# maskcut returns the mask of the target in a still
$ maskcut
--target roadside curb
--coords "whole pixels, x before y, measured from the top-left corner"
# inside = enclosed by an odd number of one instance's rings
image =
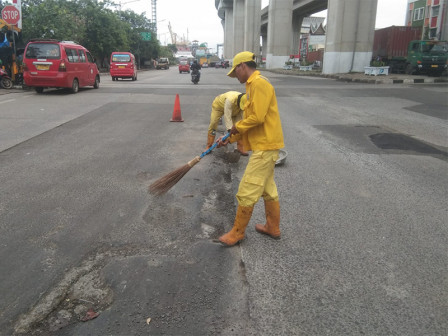
[[[341,81],[362,83],[373,84],[416,84],[437,83],[441,83],[448,82],[448,78],[435,78],[431,77],[425,78],[413,78],[415,79],[409,78],[402,79],[384,78],[368,78],[364,79],[360,78],[352,78],[348,76],[332,75],[319,75],[319,77],[330,78],[335,79]]]
[[[315,72],[313,73],[307,72],[300,72],[292,70],[274,69],[267,70],[265,69],[260,69],[262,70],[280,74],[291,75],[291,76],[316,77],[327,78],[345,82],[350,82],[368,84],[423,84],[446,83],[448,82],[448,76],[440,77],[426,77],[421,76],[417,78],[412,78],[412,75],[401,75],[402,78],[385,78],[385,76],[370,76],[360,73],[338,74],[323,74]]]

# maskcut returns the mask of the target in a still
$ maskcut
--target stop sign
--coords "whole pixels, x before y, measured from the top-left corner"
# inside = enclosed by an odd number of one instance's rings
[[[2,19],[8,24],[14,25],[18,23],[20,20],[20,14],[19,10],[16,7],[9,5],[7,6],[6,6],[2,9],[1,14]]]

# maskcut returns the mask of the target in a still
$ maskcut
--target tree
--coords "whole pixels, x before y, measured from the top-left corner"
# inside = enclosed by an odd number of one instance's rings
[[[175,58],[173,54],[173,51],[167,46],[161,46],[160,48],[158,57],[165,57],[169,58],[170,63],[174,63],[175,62]]]
[[[156,37],[150,41],[142,41],[141,32],[150,32],[155,36],[152,30],[152,24],[143,14],[139,15],[132,11],[121,11],[113,10],[117,5],[109,0],[100,1],[96,0],[22,0],[22,9],[23,39],[26,43],[32,38],[51,38],[59,40],[70,40],[78,42],[87,48],[95,57],[103,62],[114,51],[129,51],[135,53],[138,59],[149,59],[158,57],[160,45]]]
[[[80,41],[84,39],[85,35],[85,27],[81,25],[82,22],[78,16],[72,11],[71,6],[66,0],[24,0],[22,4],[22,35],[25,42],[32,38],[52,38],[62,40],[69,40]]]
[[[116,14],[109,9],[105,8],[105,2],[100,3],[94,0],[79,0],[82,9],[81,11],[85,26],[86,26],[86,35],[82,44],[101,60],[107,60],[113,51],[125,51],[129,50],[129,40],[126,32],[130,29],[129,25],[125,22],[122,22]]]
[[[128,10],[126,11],[117,12],[121,20],[129,24],[130,28],[127,32],[130,43],[130,51],[136,56],[140,63],[144,63],[146,59],[147,60],[153,59],[157,57],[159,48],[159,44],[158,40],[154,38],[155,34],[153,30],[153,26],[150,20],[145,17],[145,13],[139,15],[132,11]],[[150,41],[144,41],[142,37],[141,33],[147,33],[151,33],[151,37],[152,37]]]
[[[176,45],[174,44],[168,44],[167,47],[171,50],[173,54],[176,54],[178,51],[178,49]]]

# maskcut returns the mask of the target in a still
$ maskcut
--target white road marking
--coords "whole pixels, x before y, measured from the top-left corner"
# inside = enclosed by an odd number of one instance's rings
[[[14,99],[8,99],[10,100],[0,101],[0,104],[6,103],[13,102],[16,100]]]

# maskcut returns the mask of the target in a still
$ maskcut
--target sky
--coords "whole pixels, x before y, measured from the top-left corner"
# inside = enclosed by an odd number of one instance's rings
[[[191,41],[197,40],[201,43],[206,42],[213,53],[216,51],[216,45],[223,42],[223,31],[221,20],[218,16],[215,6],[215,0],[157,0],[157,16],[158,38],[162,45],[172,43],[168,27],[169,22],[173,31],[179,36]],[[382,28],[394,25],[405,25],[405,20],[407,0],[378,0],[378,5],[376,21],[376,28]],[[151,0],[123,0],[121,1],[122,9],[130,9],[138,13],[146,12],[146,16],[151,20]],[[262,0],[262,8],[269,4],[269,0]],[[326,11],[314,14],[314,16],[326,16]],[[120,0],[113,0],[118,4]]]

